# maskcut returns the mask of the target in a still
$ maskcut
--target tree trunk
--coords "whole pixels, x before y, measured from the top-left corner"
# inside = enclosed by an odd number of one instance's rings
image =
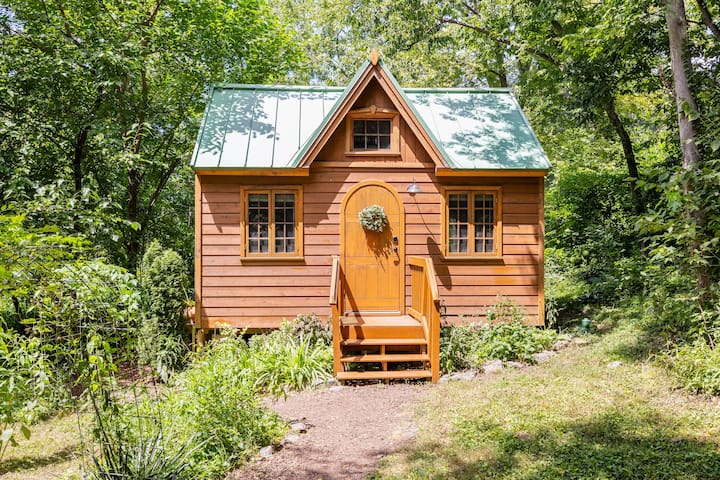
[[[83,180],[82,164],[85,157],[87,141],[89,131],[89,127],[83,127],[77,136],[74,149],[73,164],[74,192],[77,196],[81,193]]]
[[[631,138],[626,130],[615,109],[614,101],[611,100],[606,107],[606,113],[613,127],[620,138],[631,183],[631,192],[634,211],[635,215],[641,215],[645,212],[644,203],[641,194],[637,187],[637,183],[639,175],[636,158],[634,154]]]
[[[687,35],[687,23],[684,0],[666,0],[666,19],[668,27],[669,47],[679,130],[679,134],[683,160],[682,165],[687,172],[698,173],[702,159],[700,151],[697,145],[694,121],[698,114],[698,109],[689,85],[688,72],[690,68],[688,52]],[[695,270],[697,288],[702,298],[706,296],[710,283],[710,277],[707,267],[697,266]],[[686,215],[699,226],[705,225],[705,216],[702,209],[694,209],[692,212],[688,211]],[[686,193],[691,193],[691,186],[686,184]],[[691,249],[695,249],[698,245],[691,245]]]

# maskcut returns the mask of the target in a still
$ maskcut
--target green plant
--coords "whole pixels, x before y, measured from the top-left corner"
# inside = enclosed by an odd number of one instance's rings
[[[448,327],[441,329],[440,348],[440,368],[444,372],[470,368],[479,368],[486,360],[518,360],[530,363],[534,363],[533,354],[548,348],[557,338],[555,331],[523,325],[524,316],[521,309],[509,299],[499,296],[495,304],[486,311],[487,324],[471,323]]]
[[[30,436],[29,426],[37,417],[39,412],[43,411],[42,402],[43,394],[48,386],[51,373],[40,342],[37,338],[29,339],[22,336],[13,331],[8,331],[0,327],[0,462],[8,447],[17,445],[15,435],[19,430],[26,439]]]
[[[291,322],[284,323],[280,330],[286,331],[289,335],[297,337],[301,340],[306,341],[312,345],[324,345],[329,346],[332,342],[332,330],[329,322],[324,322],[314,313],[308,314],[300,314]]]
[[[683,387],[691,391],[715,395],[720,395],[720,351],[716,346],[710,345],[701,339],[690,345],[682,345],[669,352],[665,358],[665,362],[671,371],[676,375]]]
[[[377,232],[382,232],[388,224],[388,220],[383,207],[379,205],[372,205],[362,209],[358,214],[360,223],[364,229]]]
[[[282,331],[264,335],[257,335],[250,340],[250,352],[254,369],[256,387],[260,390],[277,395],[285,395],[290,390],[301,390],[326,379],[332,373],[332,351],[328,345],[321,343],[312,343],[306,338],[285,336]]]
[[[143,426],[133,431],[129,431],[126,425],[114,418],[113,407],[102,412],[97,402],[93,402],[96,420],[96,433],[99,437],[100,449],[98,454],[92,455],[87,479],[96,480],[113,480],[119,478],[130,478],[138,480],[176,480],[190,477],[186,473],[189,465],[188,460],[200,446],[191,439],[180,445],[175,442],[173,426],[164,429],[162,424],[151,424],[138,417],[125,417],[135,419],[138,423],[142,422]]]
[[[139,269],[139,281],[143,308],[140,322],[138,345],[138,358],[140,365],[149,365],[163,381],[167,381],[174,370],[181,365],[188,351],[187,345],[184,339],[184,308],[187,302],[187,285],[189,281],[183,260],[175,251],[163,249],[159,242],[153,241],[146,250]]]
[[[216,478],[238,465],[260,446],[267,445],[282,435],[284,428],[282,421],[274,414],[267,411],[259,405],[255,371],[256,361],[246,343],[232,331],[227,330],[218,338],[211,341],[198,357],[185,370],[174,377],[174,388],[169,392],[159,408],[167,416],[171,415],[176,418],[175,423],[180,429],[175,438],[179,441],[192,439],[197,448],[190,457],[188,474],[190,478]]]

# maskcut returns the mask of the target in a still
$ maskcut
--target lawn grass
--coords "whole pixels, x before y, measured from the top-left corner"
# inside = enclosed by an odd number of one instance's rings
[[[32,480],[70,478],[80,478],[80,466],[82,451],[78,427],[78,421],[82,422],[83,428],[88,429],[89,418],[86,414],[79,418],[76,414],[70,413],[56,416],[31,426],[31,437],[27,440],[20,436],[17,447],[9,447],[0,465],[0,480]]]
[[[717,398],[692,396],[678,390],[662,368],[653,364],[643,353],[649,351],[640,330],[626,323],[607,334],[595,337],[590,345],[570,347],[544,364],[517,371],[487,376],[478,381],[446,383],[435,388],[417,413],[419,431],[416,443],[405,451],[386,457],[373,479],[618,479],[720,479],[720,403]],[[618,368],[607,367],[613,361],[623,362]]]

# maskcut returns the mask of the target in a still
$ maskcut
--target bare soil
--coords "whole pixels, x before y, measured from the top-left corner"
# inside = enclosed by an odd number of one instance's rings
[[[396,451],[406,443],[414,438],[417,428],[412,422],[412,413],[423,392],[433,387],[428,384],[400,384],[333,387],[294,394],[286,399],[269,402],[269,406],[289,422],[300,421],[308,427],[306,433],[289,432],[290,440],[285,442],[281,449],[268,458],[258,459],[229,475],[227,480],[258,480],[263,479],[292,480],[323,480],[328,479],[361,480],[374,471],[376,463],[385,456]]]

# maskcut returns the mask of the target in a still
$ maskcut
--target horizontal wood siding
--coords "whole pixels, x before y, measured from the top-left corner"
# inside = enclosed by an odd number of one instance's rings
[[[339,221],[341,203],[345,193],[358,182],[369,178],[389,182],[400,195],[406,212],[406,255],[430,256],[435,266],[440,297],[449,321],[458,323],[460,315],[480,318],[500,293],[509,297],[524,309],[531,324],[540,324],[538,313],[539,264],[542,231],[539,219],[540,183],[534,178],[448,178],[439,183],[431,168],[376,170],[364,168],[322,168],[322,162],[315,162],[309,177],[286,179],[211,176],[202,178],[200,241],[201,253],[202,314],[211,328],[223,322],[239,327],[264,328],[278,327],[282,319],[293,319],[297,314],[314,312],[326,320],[330,312],[328,297],[332,256],[340,254]],[[244,185],[258,187],[268,183],[303,185],[304,258],[291,260],[244,261],[241,257],[241,189]],[[451,260],[442,257],[440,190],[442,185],[466,185],[501,186],[503,202],[503,259]],[[412,196],[405,191],[413,176],[423,192]],[[410,268],[406,267],[406,306],[410,305]]]

